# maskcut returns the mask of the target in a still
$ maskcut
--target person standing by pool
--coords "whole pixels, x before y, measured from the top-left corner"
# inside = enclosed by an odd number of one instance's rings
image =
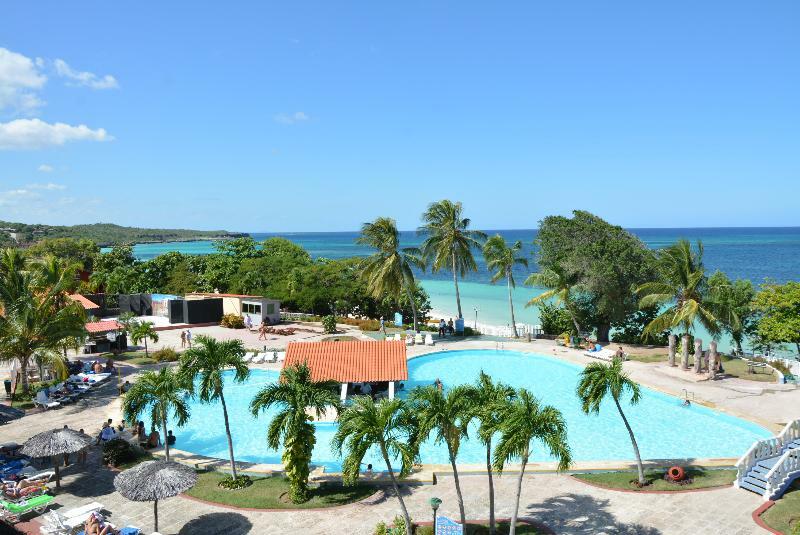
[[[448,333],[452,336],[455,333],[454,328],[454,323],[452,318],[450,318],[447,324],[447,329]]]
[[[385,338],[386,336],[386,334],[385,321],[383,316],[381,316],[380,319],[380,330],[384,336]]]
[[[252,320],[249,314],[248,313],[245,317],[245,324],[248,331],[250,331],[252,328]]]
[[[439,337],[445,336],[446,332],[446,324],[444,318],[440,319],[439,328]]]
[[[186,331],[184,330],[182,330],[180,335],[181,343],[181,347],[184,348],[186,347]]]
[[[192,334],[190,329],[187,329],[186,332],[186,340],[188,344],[188,347],[191,348],[192,346]]]

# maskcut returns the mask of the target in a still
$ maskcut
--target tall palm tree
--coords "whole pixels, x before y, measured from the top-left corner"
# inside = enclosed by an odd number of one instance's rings
[[[466,524],[466,518],[456,461],[462,439],[467,438],[468,426],[474,414],[470,398],[471,388],[465,385],[459,385],[445,392],[433,386],[417,387],[411,391],[408,398],[416,418],[415,441],[418,446],[429,437],[432,432],[435,436],[435,441],[446,445],[449,459],[453,472],[462,526]]]
[[[75,302],[57,306],[64,289],[61,283],[50,285],[38,264],[27,262],[18,250],[7,249],[0,253],[0,345],[0,360],[10,362],[19,360],[23,392],[29,393],[28,370],[32,358],[37,357],[41,363],[52,365],[60,376],[65,370],[63,358],[57,353],[66,340],[85,337],[85,313],[82,307]]]
[[[418,229],[418,233],[426,237],[422,245],[422,254],[427,264],[431,266],[433,272],[437,272],[443,269],[452,271],[456,296],[458,317],[463,318],[458,282],[458,276],[464,277],[468,271],[477,271],[477,266],[472,252],[473,248],[480,248],[487,235],[481,231],[469,230],[471,219],[463,217],[462,203],[443,200],[430,204],[422,217],[423,225]]]
[[[159,336],[157,332],[154,328],[152,322],[134,322],[131,326],[130,336],[133,343],[137,344],[141,341],[144,341],[146,354],[146,357],[149,357],[148,340],[155,342],[158,342]]]
[[[693,250],[690,243],[683,239],[659,252],[658,265],[658,280],[643,284],[635,290],[640,297],[640,308],[660,307],[663,311],[644,328],[643,335],[652,335],[675,328],[682,329],[686,340],[693,331],[695,323],[699,321],[712,335],[718,333],[719,328],[717,319],[710,309],[707,297],[707,280],[702,260],[703,248],[701,241],[697,243],[697,251]]]
[[[370,396],[355,396],[352,400],[352,404],[338,416],[338,429],[332,441],[332,448],[340,453],[346,453],[343,465],[343,476],[346,483],[351,484],[357,480],[363,458],[371,448],[377,447],[386,465],[395,494],[399,501],[405,522],[407,535],[412,535],[412,527],[411,520],[400,490],[392,463],[392,458],[399,458],[401,464],[398,476],[403,477],[410,473],[416,458],[416,452],[413,439],[413,418],[404,401],[398,398],[381,400],[376,403]]]
[[[512,290],[516,285],[513,273],[513,269],[515,265],[521,265],[528,268],[528,260],[518,254],[522,249],[522,242],[518,240],[509,247],[502,235],[498,234],[488,239],[484,245],[483,252],[489,271],[494,272],[490,282],[494,283],[505,277],[507,283],[509,304],[510,308],[512,329],[514,338],[518,337],[516,326],[513,302],[512,297]]]
[[[275,404],[281,408],[269,424],[267,434],[267,442],[270,449],[278,450],[282,440],[283,448],[282,460],[290,486],[290,498],[293,503],[302,503],[308,500],[308,486],[309,466],[315,441],[314,426],[310,423],[314,418],[307,412],[312,410],[318,419],[329,409],[339,410],[340,402],[337,392],[340,383],[333,381],[313,381],[309,367],[303,364],[283,368],[279,381],[268,385],[258,392],[251,402],[250,408],[254,416]]]
[[[194,393],[194,381],[199,377],[199,399],[206,404],[219,400],[221,404],[224,418],[225,429],[228,442],[232,477],[237,478],[237,472],[227,407],[223,391],[224,385],[224,371],[230,369],[235,373],[231,379],[235,382],[243,382],[249,377],[250,371],[243,359],[246,353],[242,341],[236,339],[219,341],[211,337],[202,335],[197,337],[196,344],[181,355],[179,371],[191,393]]]
[[[637,462],[639,486],[645,485],[644,472],[642,462],[637,442],[632,429],[621,407],[620,399],[626,392],[630,392],[630,405],[636,405],[641,400],[641,393],[639,385],[635,382],[623,371],[622,359],[615,359],[610,363],[590,363],[581,373],[576,392],[582,404],[582,409],[587,415],[591,412],[598,414],[602,403],[606,396],[611,396],[628,432]]]
[[[412,307],[414,331],[418,331],[418,322],[416,302],[414,298],[415,280],[412,267],[423,268],[423,263],[420,258],[421,252],[416,248],[400,248],[399,232],[393,219],[381,217],[372,222],[362,224],[361,235],[357,238],[356,243],[377,249],[376,253],[364,259],[362,275],[367,284],[368,291],[377,299],[389,296],[398,301],[404,292]]]
[[[535,440],[541,443],[558,462],[558,470],[566,470],[572,462],[571,451],[567,441],[567,428],[561,412],[551,406],[541,406],[539,400],[527,389],[522,388],[517,390],[515,397],[502,412],[501,417],[502,422],[501,437],[495,450],[493,464],[496,471],[502,472],[506,462],[518,458],[521,464],[517,482],[515,505],[509,528],[509,535],[515,535],[523,476],[531,451],[531,443]]]
[[[722,271],[717,271],[708,278],[709,307],[718,321],[721,330],[728,332],[735,346],[737,354],[743,354],[743,343],[745,339],[747,327],[755,313],[752,305],[756,292],[751,281],[742,279],[731,281]]]
[[[576,330],[576,334],[580,334],[581,330],[576,309],[573,298],[574,293],[579,289],[576,278],[568,274],[564,269],[559,266],[544,269],[539,272],[531,274],[524,283],[527,286],[534,286],[547,289],[546,291],[530,300],[526,305],[526,307],[534,306],[547,301],[551,299],[555,299],[557,303],[563,305],[570,315]]]
[[[188,392],[187,386],[181,377],[170,368],[165,367],[157,371],[145,371],[124,395],[122,406],[124,418],[131,423],[138,421],[148,410],[152,427],[160,425],[165,448],[166,461],[170,461],[170,448],[167,439],[168,419],[171,412],[178,426],[183,426],[190,419],[190,410],[184,395]]]
[[[495,434],[501,429],[502,423],[501,416],[515,396],[515,390],[510,386],[499,382],[495,383],[489,375],[481,371],[477,382],[472,388],[470,394],[473,413],[479,424],[477,435],[486,448],[486,462],[489,491],[489,533],[493,535],[496,531],[494,504],[494,491],[492,461],[492,440]]]

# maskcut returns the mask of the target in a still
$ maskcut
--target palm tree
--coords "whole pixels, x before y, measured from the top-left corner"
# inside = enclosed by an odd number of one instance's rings
[[[465,526],[466,519],[456,460],[459,451],[461,440],[467,437],[468,426],[473,414],[470,397],[470,387],[463,385],[450,389],[447,393],[433,386],[417,387],[411,391],[408,398],[416,418],[416,428],[414,432],[415,448],[428,438],[431,433],[435,433],[435,442],[446,444],[451,467],[453,472],[458,501],[461,523]]]
[[[509,528],[509,535],[515,535],[523,476],[531,451],[531,443],[534,439],[540,442],[558,462],[558,470],[566,470],[572,462],[570,447],[567,442],[567,433],[566,424],[560,411],[551,406],[541,406],[539,400],[526,388],[517,389],[516,396],[501,413],[502,433],[494,454],[494,469],[499,472],[503,471],[505,463],[513,459],[519,459],[521,464],[517,482],[515,505]]]
[[[609,394],[612,398],[628,432],[630,437],[637,463],[639,486],[645,485],[643,465],[637,443],[632,429],[622,409],[619,398],[627,392],[631,394],[630,401],[631,405],[637,404],[641,398],[640,386],[623,371],[622,360],[616,358],[610,363],[591,363],[582,371],[577,389],[577,394],[582,404],[582,409],[587,415],[591,412],[598,414],[604,398]]]
[[[527,286],[535,286],[548,289],[546,291],[530,300],[525,307],[535,306],[554,298],[558,304],[563,305],[570,315],[576,330],[576,334],[580,334],[581,330],[578,320],[578,315],[574,304],[573,295],[578,289],[577,278],[567,274],[566,270],[559,266],[554,266],[532,274],[523,282]]]
[[[19,360],[23,393],[29,393],[28,370],[32,358],[37,357],[41,363],[51,365],[60,376],[66,371],[63,359],[58,352],[67,339],[85,337],[85,312],[78,303],[58,304],[64,290],[63,282],[51,285],[37,263],[26,263],[21,253],[15,249],[6,249],[0,255],[0,348],[0,360],[9,362]]]
[[[370,396],[355,396],[352,400],[352,404],[338,416],[338,429],[332,441],[332,448],[340,453],[346,452],[343,464],[343,476],[346,484],[351,484],[357,480],[363,458],[371,448],[377,447],[386,465],[395,494],[399,501],[405,522],[407,535],[412,535],[411,519],[400,491],[391,460],[398,457],[401,464],[398,476],[402,478],[410,473],[416,458],[416,451],[412,437],[414,427],[413,418],[404,401],[398,398],[381,400],[376,403]]]
[[[367,284],[368,291],[377,299],[389,296],[397,301],[405,293],[412,307],[414,331],[418,330],[418,323],[416,302],[414,298],[415,280],[412,267],[423,268],[423,263],[420,257],[421,251],[416,248],[399,248],[399,232],[393,219],[381,217],[373,222],[362,224],[361,235],[356,239],[357,244],[366,245],[374,248],[379,251],[364,260],[362,275]]]
[[[202,402],[209,403],[217,400],[221,403],[229,449],[230,463],[233,477],[237,478],[237,473],[232,439],[227,408],[223,391],[224,383],[223,372],[227,369],[233,369],[233,382],[243,382],[249,377],[250,371],[243,359],[246,353],[241,340],[231,340],[219,341],[211,337],[201,335],[197,337],[196,345],[182,353],[179,371],[190,391],[194,394],[194,380],[199,377],[199,397]]]
[[[756,292],[750,280],[740,280],[731,281],[722,271],[717,271],[708,278],[709,307],[718,321],[720,328],[728,332],[736,348],[737,355],[743,354],[743,344],[748,326],[752,321],[755,312],[752,305]]]
[[[314,426],[310,423],[314,418],[307,412],[312,410],[318,419],[330,408],[339,411],[340,403],[337,393],[338,383],[334,381],[314,381],[311,376],[311,370],[304,364],[284,367],[279,381],[268,385],[258,392],[249,406],[254,416],[276,404],[281,408],[269,424],[267,435],[267,443],[271,449],[277,450],[283,441],[282,459],[290,487],[290,498],[293,503],[302,503],[308,500],[308,486],[309,466],[315,441]]]
[[[707,303],[707,283],[705,271],[702,261],[703,251],[702,243],[698,241],[696,253],[688,241],[683,239],[660,251],[658,264],[659,280],[643,284],[635,290],[640,297],[639,308],[661,307],[663,311],[644,328],[643,335],[652,335],[675,328],[681,328],[684,333],[684,346],[686,346],[689,334],[693,332],[695,322],[699,321],[713,336],[719,331],[718,322]]]
[[[148,343],[148,339],[154,342],[158,342],[159,338],[158,334],[153,327],[153,323],[149,322],[135,322],[131,324],[131,329],[130,333],[133,343],[137,344],[141,341],[144,341],[146,354],[146,357],[149,357]]]
[[[185,395],[188,391],[187,387],[182,378],[168,367],[164,367],[158,371],[145,371],[125,394],[122,404],[124,418],[132,423],[137,421],[149,410],[151,426],[161,426],[165,449],[166,460],[170,461],[170,450],[167,438],[169,412],[171,412],[178,426],[182,426],[189,420],[190,414],[188,405],[185,399]]]
[[[515,265],[521,265],[527,268],[529,262],[518,254],[522,249],[522,242],[518,240],[513,245],[509,246],[501,235],[497,234],[486,241],[483,248],[483,252],[489,271],[494,273],[491,279],[492,284],[505,277],[507,281],[509,303],[511,314],[511,322],[514,339],[518,337],[516,326],[513,302],[512,297],[512,290],[516,285],[513,274],[513,269]]]
[[[472,249],[481,247],[482,242],[486,239],[485,233],[468,229],[472,220],[463,217],[463,211],[461,202],[455,203],[449,200],[443,200],[430,204],[422,217],[423,225],[418,229],[418,233],[427,237],[422,244],[422,255],[427,264],[431,265],[433,273],[443,269],[450,270],[453,275],[457,305],[458,317],[463,318],[458,282],[458,276],[464,277],[468,271],[477,271],[477,265],[473,256]]]
[[[473,386],[470,394],[473,413],[479,423],[478,436],[481,441],[486,447],[486,462],[489,490],[489,529],[491,535],[496,532],[494,508],[494,492],[492,462],[492,438],[501,429],[502,421],[500,416],[507,409],[510,402],[515,397],[515,392],[513,388],[502,383],[494,383],[489,375],[481,371],[477,383]]]

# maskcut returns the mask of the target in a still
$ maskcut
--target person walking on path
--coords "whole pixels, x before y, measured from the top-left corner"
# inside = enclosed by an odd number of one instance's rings
[[[188,344],[188,347],[191,348],[192,346],[192,335],[191,330],[187,329],[186,332],[186,340]]]
[[[181,347],[184,348],[186,347],[186,331],[184,330],[182,330],[180,335],[181,343]]]
[[[387,334],[386,332],[385,321],[383,316],[381,316],[380,319],[380,330],[382,333],[385,338]]]

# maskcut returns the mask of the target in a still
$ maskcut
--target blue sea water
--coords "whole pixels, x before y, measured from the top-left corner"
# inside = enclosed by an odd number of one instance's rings
[[[693,242],[702,241],[704,248],[704,262],[709,273],[720,269],[733,279],[746,278],[758,284],[768,280],[780,283],[800,278],[800,227],[779,228],[694,228],[672,229],[629,229],[650,248],[659,249],[683,238]],[[475,322],[493,325],[507,325],[510,321],[506,284],[492,285],[482,255],[476,254],[479,271],[470,274],[459,284],[462,300],[462,310],[468,326]],[[258,241],[277,236],[284,237],[304,247],[315,258],[322,257],[336,259],[354,256],[366,256],[372,252],[369,248],[356,244],[357,232],[254,233],[250,235]],[[517,322],[532,324],[540,323],[536,309],[523,306],[540,292],[521,285],[528,273],[535,270],[533,241],[537,231],[530,229],[485,231],[490,235],[499,233],[508,241],[521,241],[529,261],[529,269],[518,266],[515,270],[515,277],[519,286],[513,292]],[[446,316],[455,316],[455,300],[452,276],[448,273],[427,273],[417,274],[430,297],[432,307]],[[137,258],[149,259],[169,251],[178,251],[188,254],[206,254],[214,252],[214,243],[209,241],[138,244],[133,249]],[[418,246],[422,239],[414,231],[405,231],[401,237],[403,246]],[[728,340],[722,339],[719,347],[725,351],[729,346]]]
[[[415,386],[432,384],[437,377],[441,379],[446,389],[456,385],[474,382],[482,369],[496,380],[515,386],[528,388],[545,403],[558,407],[567,422],[569,443],[576,461],[627,460],[633,457],[629,438],[612,401],[604,403],[598,415],[587,415],[582,412],[575,390],[581,368],[548,356],[508,351],[470,350],[438,352],[409,360],[409,378],[399,395],[404,396]],[[771,435],[768,431],[755,424],[697,405],[687,407],[677,398],[644,388],[642,399],[635,408],[624,404],[624,409],[637,436],[642,456],[646,459],[681,458],[715,458],[738,457],[756,440]],[[248,409],[249,402],[260,388],[277,380],[277,371],[254,370],[249,380],[243,384],[231,383],[231,372],[225,372],[225,394],[235,440],[237,460],[262,463],[280,463],[280,453],[267,447],[265,438],[267,424],[279,408],[271,408],[255,419]],[[191,402],[192,419],[177,434],[177,448],[206,456],[225,458],[228,454],[220,405]],[[331,448],[331,440],[337,429],[336,423],[318,423],[312,463],[336,470],[340,469],[340,458]],[[473,438],[461,442],[459,464],[480,464],[485,462],[485,448]],[[420,449],[422,463],[447,464],[446,447],[429,439]],[[385,466],[376,451],[370,451],[364,461],[380,469]],[[552,460],[542,448],[536,446],[531,462]],[[470,437],[476,436],[472,427]]]

